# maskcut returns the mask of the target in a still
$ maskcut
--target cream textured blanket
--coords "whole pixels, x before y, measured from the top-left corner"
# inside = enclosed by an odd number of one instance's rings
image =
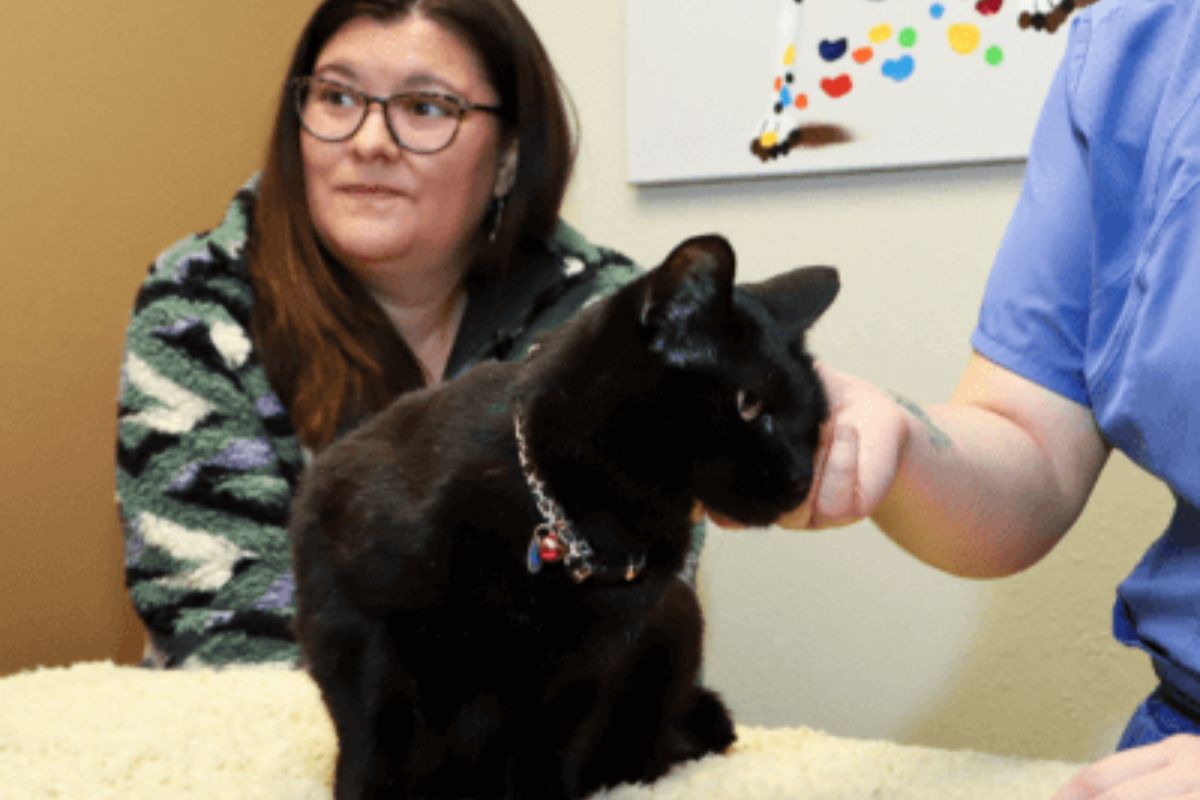
[[[152,671],[88,662],[68,668],[26,672],[0,680],[0,796],[6,800],[57,798],[88,800],[155,798],[238,798],[242,800],[329,800],[336,741],[314,684],[301,672],[259,669],[173,672]],[[742,726],[733,752],[680,767],[653,786],[627,786],[599,795],[596,800],[865,800],[937,800],[953,798],[964,800],[1045,800],[1073,772],[1074,766],[834,737],[807,728],[765,729]]]

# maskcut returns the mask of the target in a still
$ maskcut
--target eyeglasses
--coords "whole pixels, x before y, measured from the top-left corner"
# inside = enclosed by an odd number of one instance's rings
[[[339,82],[321,78],[303,77],[292,81],[295,105],[302,126],[310,134],[323,141],[336,142],[348,140],[359,131],[373,103],[381,106],[389,133],[397,145],[412,152],[424,154],[436,153],[448,147],[456,137],[462,118],[472,110],[498,114],[502,106],[477,104],[447,93],[428,91],[403,92],[389,97],[373,96]]]

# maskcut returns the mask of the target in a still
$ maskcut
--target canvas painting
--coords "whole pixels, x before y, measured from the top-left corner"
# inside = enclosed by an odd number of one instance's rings
[[[629,180],[637,184],[1014,160],[1025,157],[1043,101],[1063,53],[1073,14],[1096,0],[704,0],[626,0],[626,71]]]

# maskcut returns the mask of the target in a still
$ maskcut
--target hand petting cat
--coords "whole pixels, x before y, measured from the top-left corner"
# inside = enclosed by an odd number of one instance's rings
[[[815,482],[805,502],[779,519],[776,525],[793,530],[808,530],[845,525],[870,516],[886,495],[895,480],[900,459],[910,434],[908,404],[882,391],[870,383],[838,371],[818,361],[815,365],[829,400],[830,415],[823,427],[820,447],[816,455]],[[743,526],[710,510],[706,513],[718,526],[733,529]]]
[[[1109,452],[1088,409],[974,354],[949,402],[927,408],[819,363],[816,368],[831,405],[817,453],[814,488],[806,502],[776,522],[792,529],[814,529],[846,524],[868,517],[895,542],[926,563],[955,575],[996,578],[1023,570],[1046,554],[1078,518]]]
[[[781,519],[778,524],[791,529],[814,529],[845,525],[870,516],[887,494],[896,478],[898,466],[910,435],[910,413],[904,402],[869,383],[838,371],[821,362],[815,366],[829,398],[830,415],[822,431],[822,442],[817,454],[816,481],[805,503]]]

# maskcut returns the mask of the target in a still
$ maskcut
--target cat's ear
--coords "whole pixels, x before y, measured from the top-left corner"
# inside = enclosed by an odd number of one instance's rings
[[[647,275],[640,310],[640,324],[650,333],[651,349],[661,353],[672,363],[682,365],[714,357],[713,335],[719,324],[730,312],[732,302],[735,264],[734,250],[725,239],[717,235],[706,235],[689,239],[677,246],[660,266]]]
[[[757,297],[764,304],[775,319],[790,327],[806,330],[817,320],[832,303],[840,289],[839,275],[835,268],[826,266],[808,266],[794,269],[761,282],[743,285],[739,288]]]

